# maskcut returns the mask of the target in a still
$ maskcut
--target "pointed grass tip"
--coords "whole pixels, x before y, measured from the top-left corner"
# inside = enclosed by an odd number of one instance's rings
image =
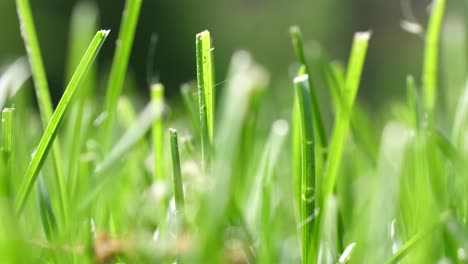
[[[303,82],[308,81],[309,77],[309,75],[308,74],[305,74],[298,76],[294,78],[294,83],[299,83]]]

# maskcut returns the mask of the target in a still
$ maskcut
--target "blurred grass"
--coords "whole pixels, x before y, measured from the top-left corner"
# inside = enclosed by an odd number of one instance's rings
[[[362,14],[357,3],[339,5],[332,0],[317,10],[302,10],[310,4],[294,5],[278,1],[238,2],[223,3],[207,0],[208,7],[188,3],[183,10],[204,10],[204,16],[180,17],[180,23],[196,20],[186,31],[192,36],[189,41],[174,41],[173,37],[158,36],[161,42],[171,41],[173,50],[186,45],[193,51],[160,53],[154,58],[164,84],[167,57],[181,67],[176,83],[165,85],[135,81],[153,69],[141,71],[127,55],[152,59],[139,45],[138,36],[150,37],[144,26],[137,28],[135,45],[131,45],[132,34],[126,34],[125,52],[114,61],[120,70],[107,75],[105,59],[91,69],[91,64],[105,37],[103,31],[99,31],[58,105],[44,133],[38,132],[41,124],[29,83],[19,90],[10,82],[0,82],[0,93],[6,101],[5,106],[15,106],[14,123],[6,113],[2,120],[1,182],[11,181],[11,193],[18,198],[14,202],[8,195],[0,197],[0,215],[5,223],[0,228],[1,262],[12,263],[269,263],[466,263],[468,246],[467,115],[466,59],[456,57],[466,54],[465,36],[451,40],[455,33],[466,31],[466,13],[461,15],[455,0],[443,12],[445,0],[437,0],[428,31],[428,46],[418,39],[418,50],[427,52],[405,57],[403,52],[391,60],[393,43],[405,43],[396,35],[392,42],[380,42],[395,35],[375,27],[370,41],[370,32],[355,33],[355,37],[340,30],[338,21]],[[300,20],[315,12],[323,22],[337,8],[350,7],[348,15],[327,24],[304,27],[307,36],[316,36],[319,42],[305,38],[303,52],[299,52],[299,65],[292,63],[293,48],[302,50],[302,45],[290,46],[287,32],[293,15],[286,11],[284,18],[271,20],[278,7],[299,12],[295,19]],[[87,5],[96,12],[78,12],[84,5],[78,5],[72,22],[67,64],[69,73],[97,25],[97,8]],[[58,134],[65,143],[60,157],[65,160],[66,182],[62,190],[53,182],[54,166],[45,162],[50,145]],[[208,21],[223,21],[212,27],[210,43],[196,54],[191,29]],[[328,41],[335,38],[343,41],[352,51],[341,54]],[[358,96],[359,89],[366,94],[373,78],[378,85],[372,86],[380,99],[369,101],[372,97]],[[207,53],[214,56],[219,84],[212,81]],[[0,80],[23,79],[29,74],[7,70]],[[106,23],[106,16],[118,16],[121,12],[100,7],[101,25]],[[229,23],[230,17],[235,15],[250,27],[235,29]],[[116,120],[106,122],[103,104],[109,101]],[[323,139],[330,139],[330,145],[319,146],[320,137],[314,134],[316,126],[323,126]],[[239,43],[245,43],[253,52],[228,50]],[[399,98],[392,97],[391,86],[406,93]],[[64,192],[71,198],[69,206],[60,207]],[[210,150],[210,163],[205,167],[204,147]],[[83,84],[78,82],[90,68],[92,75]],[[438,29],[443,13],[445,18],[440,42]],[[145,25],[146,8],[143,3],[140,21]],[[415,65],[424,72],[409,70],[402,64]],[[185,54],[191,62],[185,65],[177,58]],[[264,21],[270,21],[269,28],[258,30]],[[39,37],[40,47],[51,48],[48,44]],[[71,100],[75,88],[84,91]],[[145,76],[144,80],[159,81],[155,76]],[[190,80],[200,80],[198,91]],[[69,218],[56,217],[61,209]],[[37,48],[31,57],[37,60],[39,52]],[[61,120],[66,120],[67,126],[60,130]],[[169,32],[176,35],[177,22]],[[230,9],[230,15],[216,11]],[[452,73],[449,67],[463,67]],[[196,61],[201,74],[196,76]],[[248,32],[257,33],[250,40]],[[349,56],[346,70],[343,62]],[[75,110],[66,116],[67,108]],[[173,4],[156,2],[166,7]],[[399,17],[392,25],[399,26]],[[317,91],[316,101],[311,91]],[[214,117],[211,122],[202,118]]]

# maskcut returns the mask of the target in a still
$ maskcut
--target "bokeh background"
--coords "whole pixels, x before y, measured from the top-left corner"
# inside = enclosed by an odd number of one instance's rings
[[[214,41],[215,50],[216,82],[222,83],[232,54],[235,50],[242,49],[250,51],[258,62],[268,69],[276,89],[287,89],[289,85],[291,66],[295,59],[288,32],[290,25],[301,25],[310,54],[319,43],[329,58],[346,62],[354,31],[373,30],[373,33],[359,95],[360,99],[368,107],[376,109],[402,97],[405,90],[405,76],[410,73],[420,77],[423,48],[424,44],[422,35],[407,33],[400,25],[402,20],[415,20],[425,27],[431,0],[232,0],[144,0],[131,58],[130,71],[143,95],[147,94],[147,70],[148,60],[152,60],[156,77],[167,86],[168,97],[175,98],[181,83],[192,80],[196,77],[195,60],[195,34],[205,29],[211,30]],[[63,91],[70,17],[77,0],[32,0],[31,5],[54,101],[57,102]],[[17,57],[26,54],[20,32],[14,0],[0,0],[0,65],[7,64]],[[101,28],[113,30],[99,58],[101,71],[105,72],[111,61],[125,0],[95,0],[99,7]],[[468,12],[468,0],[451,0],[448,7],[444,38],[466,38],[466,23],[463,19]],[[155,58],[148,58],[148,52],[151,36],[155,33],[158,37]],[[467,69],[461,69],[457,66],[450,70],[465,75]],[[466,58],[466,53],[457,55]]]

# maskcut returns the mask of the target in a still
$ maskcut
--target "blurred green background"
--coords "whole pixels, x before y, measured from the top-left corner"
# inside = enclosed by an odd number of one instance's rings
[[[170,98],[175,95],[181,83],[192,80],[196,77],[195,62],[195,34],[205,29],[211,30],[214,41],[215,51],[216,81],[220,84],[224,79],[230,57],[235,50],[242,49],[250,51],[256,60],[266,67],[272,75],[271,82],[277,86],[288,86],[294,55],[290,42],[288,30],[291,25],[297,24],[302,28],[306,42],[312,48],[315,42],[323,46],[329,58],[346,62],[353,32],[372,29],[373,33],[359,96],[368,106],[376,107],[399,98],[404,92],[405,76],[410,73],[419,76],[421,67],[424,37],[404,31],[400,25],[401,20],[408,19],[407,10],[401,6],[410,5],[418,21],[425,27],[431,2],[424,0],[263,0],[144,0],[131,58],[130,70],[142,92],[146,97],[148,54],[151,36],[155,32],[158,37],[155,56],[153,60],[156,78],[165,84]],[[31,0],[33,12],[54,101],[57,102],[63,89],[68,41],[69,22],[72,11],[78,0]],[[20,32],[14,0],[0,0],[0,65],[4,65],[25,54]],[[124,4],[124,0],[96,0],[100,13],[101,28],[113,30],[99,58],[101,72],[105,73],[113,53]],[[463,19],[468,11],[468,0],[451,0],[448,5],[446,24],[451,21],[464,27],[455,27],[455,32],[442,32],[449,37],[466,37],[466,23]]]

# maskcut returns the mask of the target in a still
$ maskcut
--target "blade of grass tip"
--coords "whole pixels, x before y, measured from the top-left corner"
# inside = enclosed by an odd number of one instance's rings
[[[309,253],[312,230],[314,214],[315,176],[314,136],[313,115],[312,103],[310,99],[309,81],[308,80],[309,76],[307,74],[296,77],[294,81],[297,103],[299,114],[301,134],[301,138],[300,142],[301,148],[301,186],[300,223],[302,242],[302,263],[306,264],[310,262]]]
[[[323,189],[319,198],[320,203],[321,205],[325,198],[333,193],[343,153],[344,143],[349,129],[351,114],[355,99],[357,94],[369,40],[371,36],[371,32],[359,32],[355,34],[346,76],[344,89],[342,92],[342,97],[343,107],[340,107],[337,115],[329,149],[327,163],[322,187]]]
[[[164,170],[164,152],[163,148],[164,144],[164,131],[163,116],[159,114],[156,118],[153,123],[151,132],[152,136],[153,149],[154,161],[154,180],[163,180],[165,175]],[[162,109],[164,106],[164,86],[161,84],[153,84],[151,88],[151,102],[158,108]]]
[[[450,217],[450,213],[444,212],[446,213],[442,213],[434,223],[425,229],[417,233],[400,248],[390,259],[385,262],[385,264],[396,264],[400,262],[419,242],[433,233],[437,229],[441,227]]]
[[[92,174],[92,178],[96,179],[91,188],[87,193],[86,198],[84,198],[78,208],[78,212],[86,209],[91,204],[101,191],[112,174],[107,173],[110,169],[117,165],[118,161],[133,147],[141,140],[151,127],[153,122],[158,116],[162,115],[163,109],[161,108],[157,108],[151,103],[149,103],[138,116],[134,123],[117,142],[113,148],[102,162],[96,166]]]
[[[197,75],[198,94],[201,137],[202,153],[203,169],[205,174],[208,167],[209,169],[211,158],[211,154],[213,142],[214,98],[213,100],[214,92],[213,79],[212,72],[213,74],[212,66],[211,51],[212,53],[210,35],[209,31],[206,30],[196,35],[196,53]]]
[[[172,162],[173,176],[174,192],[175,204],[177,213],[183,215],[184,205],[184,194],[183,189],[181,169],[178,143],[177,130],[171,128],[169,131],[170,133],[170,138],[171,150]]]
[[[424,55],[423,73],[422,80],[423,78],[424,97],[425,107],[429,114],[430,121],[432,124],[437,94],[438,70],[438,61],[439,43],[441,27],[443,20],[446,3],[446,0],[434,0],[432,4],[432,12],[429,21],[426,35]]]
[[[193,96],[195,93],[193,88],[191,84],[186,83],[181,86],[181,90],[182,98],[184,104],[188,111],[191,118],[191,120],[195,136],[199,135],[200,126],[200,122],[198,114],[197,105],[198,103],[194,100],[194,96]]]
[[[14,135],[13,131],[14,123],[14,108],[7,108],[2,111],[2,137],[1,152],[3,160],[3,179],[1,180],[2,184],[2,194],[6,197],[11,197],[12,168],[13,160],[13,139]]]
[[[306,72],[309,76],[308,83],[309,81],[310,96],[314,113],[313,117],[314,125],[314,129],[316,137],[318,144],[319,145],[315,147],[320,147],[322,151],[318,153],[324,153],[324,159],[326,156],[324,151],[328,144],[324,125],[317,97],[310,70],[309,65],[307,64],[304,51],[302,34],[300,28],[297,26],[292,26],[290,29],[290,33],[297,58],[301,65],[304,65],[306,69]]]
[[[117,102],[122,90],[127,70],[129,59],[140,12],[142,0],[127,0],[126,2],[117,42],[107,88],[106,96],[105,109],[106,118],[105,118],[102,129],[102,138],[104,154],[108,151],[112,137],[113,128],[115,120],[115,115]]]
[[[48,191],[46,185],[43,175],[39,172],[38,180],[38,184],[36,185],[37,191],[38,201],[40,214],[43,227],[46,238],[50,241],[53,237],[53,236],[56,231],[56,220],[51,204]]]
[[[47,78],[43,62],[37,35],[29,2],[29,0],[16,0],[17,9],[21,28],[21,32],[23,37],[30,64],[38,103],[43,127],[45,128],[51,120],[53,113],[53,106],[51,100]],[[66,221],[67,208],[68,201],[65,185],[65,179],[62,167],[62,155],[59,140],[56,140],[52,147],[52,161],[56,179],[55,179],[60,197],[59,202],[63,219]]]
[[[71,112],[73,116],[67,124],[68,139],[71,144],[69,151],[67,184],[69,187],[71,200],[72,201],[77,188],[77,177],[79,162],[79,155],[83,145],[83,137],[87,130],[83,126],[86,99],[94,89],[96,84],[96,71],[97,67],[93,66],[89,71],[82,83],[83,88],[78,91],[76,97],[76,103],[73,107],[73,111]],[[99,17],[97,6],[91,2],[79,2],[76,6],[73,11],[70,28],[70,43],[67,74],[67,79],[71,78],[75,69],[79,64],[82,55],[86,50],[88,44],[96,31]]]
[[[56,110],[53,114],[49,124],[48,124],[31,161],[26,171],[23,182],[20,187],[19,191],[16,198],[16,211],[19,216],[23,209],[40,170],[51,146],[57,134],[59,128],[63,120],[65,112],[69,108],[71,100],[75,91],[83,77],[85,76],[95,59],[109,32],[109,31],[102,30],[97,32],[83,58],[76,70],[59,103]]]

